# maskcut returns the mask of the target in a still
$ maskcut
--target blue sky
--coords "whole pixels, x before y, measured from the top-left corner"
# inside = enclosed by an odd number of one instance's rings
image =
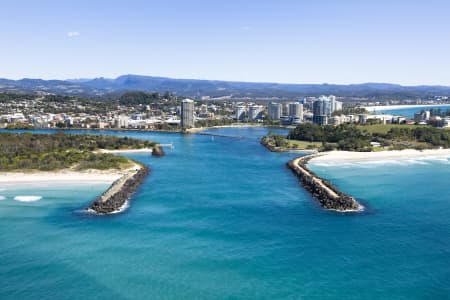
[[[409,85],[428,84],[450,85],[450,0],[380,0],[374,1],[338,0],[218,1],[183,1],[179,0],[149,1],[130,0],[126,1],[49,1],[0,0],[0,77],[16,79],[26,77],[50,79],[114,77],[124,74],[137,74],[186,78],[294,83],[342,83],[387,82]]]

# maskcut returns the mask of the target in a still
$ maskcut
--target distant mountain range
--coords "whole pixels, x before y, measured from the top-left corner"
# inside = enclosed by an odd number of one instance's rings
[[[177,79],[161,77],[134,75],[124,75],[113,79],[102,78],[88,79],[58,80],[26,79],[16,80],[0,79],[0,92],[23,93],[47,93],[96,97],[106,97],[112,94],[118,94],[128,91],[139,91],[164,93],[168,91],[175,94],[191,97],[206,96],[214,97],[251,98],[268,98],[272,97],[283,98],[293,98],[326,94],[333,94],[338,96],[351,97],[378,98],[376,99],[389,98],[398,99],[439,96],[450,96],[450,86],[403,86],[394,84],[378,83],[370,83],[343,85],[333,84],[290,84],[268,83],[238,82],[210,80]]]

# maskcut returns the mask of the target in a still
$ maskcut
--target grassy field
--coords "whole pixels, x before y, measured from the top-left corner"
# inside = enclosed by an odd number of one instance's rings
[[[419,125],[391,124],[385,124],[387,125],[380,124],[376,124],[374,125],[357,125],[357,128],[361,130],[365,130],[371,134],[376,133],[386,133],[392,128],[407,128],[412,129],[420,127],[427,127],[424,125]]]
[[[312,142],[293,140],[288,140],[288,147],[290,148],[302,150],[309,149],[314,149],[319,147],[323,144],[320,142]]]

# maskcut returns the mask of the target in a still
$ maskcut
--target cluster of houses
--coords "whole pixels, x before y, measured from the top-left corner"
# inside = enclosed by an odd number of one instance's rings
[[[289,101],[243,102],[226,101],[218,102],[195,102],[189,99],[182,100],[179,106],[164,108],[147,105],[129,106],[120,105],[109,109],[100,109],[92,104],[73,101],[52,103],[35,100],[21,100],[4,103],[0,103],[0,127],[6,127],[10,124],[30,126],[41,129],[50,128],[64,128],[68,127],[94,129],[167,129],[171,127],[194,127],[197,120],[205,120],[226,119],[238,122],[262,122],[266,120],[271,120],[283,125],[296,125],[306,122],[310,122],[320,125],[337,125],[345,123],[372,124],[426,124],[441,127],[450,127],[450,117],[433,116],[429,111],[422,111],[415,114],[414,119],[408,119],[404,117],[386,114],[342,114],[343,103],[336,100],[336,96],[309,97],[296,101]]]
[[[118,106],[106,112],[95,112],[100,110],[92,104],[82,105],[75,103],[45,103],[41,101],[31,100],[22,100],[18,101],[0,104],[0,108],[2,112],[0,115],[0,128],[4,128],[10,125],[31,126],[38,129],[55,128],[64,128],[68,127],[92,129],[106,129],[110,128],[123,129],[157,129],[166,128],[169,126],[179,127],[182,122],[181,115],[182,106],[178,106],[164,110],[156,108],[152,108],[148,105],[140,105],[136,107],[130,106]],[[214,119],[216,112],[220,113],[225,109],[215,104],[200,104],[192,111],[193,117],[198,120],[205,119]],[[233,109],[229,108],[230,114]]]

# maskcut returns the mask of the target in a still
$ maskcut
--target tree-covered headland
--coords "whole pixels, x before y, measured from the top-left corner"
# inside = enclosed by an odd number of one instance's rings
[[[287,136],[276,135],[270,134],[263,138],[262,142],[269,145],[286,149],[293,148],[297,148],[298,142],[304,143],[309,148],[315,147],[320,151],[340,150],[351,151],[374,151],[376,148],[390,150],[413,149],[417,150],[438,148],[450,148],[450,131],[443,129],[426,126],[404,126],[400,125],[386,126],[384,131],[380,130],[371,130],[371,126],[358,126],[351,124],[344,124],[337,126],[321,126],[314,124],[301,124],[289,132]]]
[[[91,169],[120,169],[131,164],[130,160],[126,158],[108,153],[97,153],[96,150],[104,149],[109,150],[151,148],[155,147],[155,142],[128,138],[102,135],[86,135],[66,134],[61,132],[56,134],[6,133],[0,133],[0,171],[31,170],[37,170],[46,171],[70,168],[78,170]]]

